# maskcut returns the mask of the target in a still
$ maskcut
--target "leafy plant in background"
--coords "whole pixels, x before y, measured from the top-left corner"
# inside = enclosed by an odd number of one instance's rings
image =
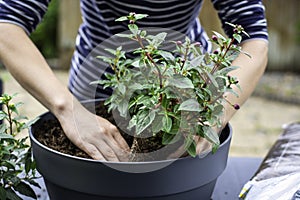
[[[134,59],[126,58],[128,52],[124,51],[121,46],[116,49],[107,49],[113,56],[99,56],[99,58],[108,63],[113,70],[114,74],[106,73],[106,79],[93,82],[113,89],[113,94],[104,102],[109,106],[109,110],[117,110],[124,119],[130,117],[128,128],[133,130],[135,136],[131,151],[133,155],[139,148],[137,138],[143,135],[146,130],[150,131],[153,137],[160,136],[163,140],[158,142],[166,145],[174,143],[183,138],[185,150],[192,156],[196,156],[196,145],[195,136],[203,137],[213,144],[213,151],[217,150],[220,143],[218,134],[213,127],[221,127],[221,118],[225,101],[238,110],[240,105],[234,105],[226,100],[226,94],[230,93],[239,96],[233,89],[233,85],[239,87],[237,79],[227,74],[236,69],[231,63],[241,51],[241,47],[236,44],[242,41],[242,34],[246,34],[240,25],[227,24],[233,27],[234,33],[231,38],[226,38],[216,31],[210,40],[219,47],[212,53],[202,53],[200,43],[191,41],[187,36],[184,41],[174,41],[175,50],[170,52],[162,49],[168,33],[163,32],[153,35],[148,35],[146,31],[139,28],[135,22],[148,16],[143,14],[131,13],[127,16],[121,17],[115,21],[128,21],[129,34],[119,34],[118,36],[132,40],[138,43],[139,47],[133,50]]]
[[[29,125],[22,121],[27,118],[26,117],[19,115],[18,108],[22,103],[13,103],[12,100],[14,96],[3,94],[0,98],[0,104],[3,104],[4,111],[0,111],[0,119],[4,121],[0,126],[0,200],[22,200],[20,194],[31,197],[35,199],[37,198],[35,193],[30,186],[31,185],[39,187],[39,186],[34,180],[36,177],[35,163],[33,159],[31,154],[31,150],[28,144],[26,144],[27,137],[19,139],[16,138],[17,134],[24,129],[26,129]]]

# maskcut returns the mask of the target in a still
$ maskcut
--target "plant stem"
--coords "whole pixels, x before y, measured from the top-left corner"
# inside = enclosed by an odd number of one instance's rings
[[[156,69],[157,70],[160,84],[160,89],[164,88],[163,87],[162,79],[162,75],[160,70],[156,63],[154,61],[150,54],[147,52],[146,55],[148,59],[149,59]]]
[[[116,64],[116,60],[113,66],[111,63],[110,65],[114,72],[116,76],[116,78],[119,82],[119,71],[117,69]]]
[[[221,94],[217,96],[214,100],[210,101],[210,105],[211,104],[215,103],[218,99],[222,98],[224,94],[222,92]]]
[[[215,71],[217,71],[220,65],[220,60],[223,60],[228,52],[234,41],[235,40],[231,39],[229,44],[227,48],[226,48],[224,53],[222,57],[218,61],[215,65],[211,72],[212,75],[213,73],[214,75]]]
[[[189,48],[189,45],[187,45],[186,49],[185,47],[184,59],[181,66],[181,72],[184,66],[186,61]]]
[[[162,79],[162,74],[159,68],[155,62],[154,61],[149,52],[146,52],[146,57],[149,59],[156,69],[158,73],[160,85],[161,90],[163,88]],[[143,50],[145,50],[145,46],[143,45],[141,37],[138,35],[137,34],[136,38],[139,44]]]
[[[7,118],[9,125],[9,134],[12,135],[13,135],[13,127],[12,129],[13,125],[13,122],[12,117],[11,113],[12,114],[9,108],[9,102],[6,102],[5,105],[7,110],[8,120]]]
[[[136,154],[138,147],[138,141],[136,136],[134,136],[133,142],[131,147],[130,150],[130,156],[129,160],[132,161],[135,159]]]

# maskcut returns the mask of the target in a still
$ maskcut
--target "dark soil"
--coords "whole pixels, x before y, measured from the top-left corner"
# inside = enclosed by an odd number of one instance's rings
[[[86,158],[91,158],[91,157],[77,147],[67,138],[62,129],[58,120],[56,119],[51,119],[49,120],[45,120],[42,125],[36,128],[34,136],[35,136],[38,141],[42,144],[47,146],[50,148],[65,154],[68,154],[74,156]]]
[[[37,126],[35,129],[34,135],[39,142],[53,149],[62,153],[67,154],[74,156],[86,158],[91,158],[91,157],[74,145],[66,136],[60,125],[58,120],[56,118],[48,120],[45,120],[41,126]],[[164,147],[161,143],[162,138],[160,134],[157,134],[154,138],[154,136],[146,138],[138,138],[136,151],[134,155],[132,155],[132,161],[140,161],[161,160],[165,159],[183,143],[178,142],[174,144],[168,146],[167,150],[155,152],[163,147]],[[112,114],[108,113],[106,108],[102,102],[98,102],[96,107],[97,115],[98,115],[108,120],[112,123],[116,125],[115,121]],[[133,137],[127,134],[120,130],[120,132],[124,138],[127,142],[130,147],[133,143]],[[125,122],[125,124],[118,124],[117,127],[122,126],[127,126]]]

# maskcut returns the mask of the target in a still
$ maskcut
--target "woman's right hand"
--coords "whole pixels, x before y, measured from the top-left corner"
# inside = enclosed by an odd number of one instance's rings
[[[57,116],[66,135],[74,144],[89,155],[94,159],[99,160],[116,161],[114,162],[123,161],[128,161],[128,157],[130,149],[124,138],[122,137],[117,128],[107,120],[101,117],[95,115],[87,110],[74,99],[74,105],[72,109],[73,110],[65,111]]]

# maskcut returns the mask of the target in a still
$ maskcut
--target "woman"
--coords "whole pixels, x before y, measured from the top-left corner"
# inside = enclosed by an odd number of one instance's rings
[[[65,88],[57,79],[41,54],[30,40],[28,36],[41,20],[47,9],[49,0],[24,0],[20,1],[4,0],[0,2],[0,58],[8,70],[21,85],[57,117],[69,139],[76,145],[95,159],[114,161],[124,161],[129,148],[115,126],[104,119],[94,115],[85,109],[79,102],[84,99],[98,97],[105,97],[109,95],[109,91],[105,91],[100,88],[95,88],[89,83],[99,78],[99,73],[105,69],[86,61],[88,54],[99,44],[116,33],[126,30],[126,25],[113,21],[118,17],[126,15],[130,12],[148,14],[149,16],[146,20],[140,23],[140,27],[160,27],[178,31],[188,36],[191,40],[201,42],[204,50],[209,51],[211,47],[198,19],[202,4],[202,0],[190,0],[186,1],[178,0],[141,0],[137,1],[129,0],[81,0],[81,7],[83,22],[79,29],[76,41],[76,48],[71,64],[69,88]],[[225,22],[242,25],[251,37],[241,43],[242,49],[252,55],[252,60],[242,54],[234,61],[233,65],[241,67],[231,74],[237,77],[243,91],[239,98],[232,96],[228,97],[231,102],[236,102],[242,105],[251,94],[265,69],[267,61],[267,50],[268,43],[267,26],[263,6],[261,0],[211,0],[217,10],[225,32],[231,36],[231,29],[225,25]],[[231,107],[225,105],[225,114],[224,125],[228,122],[236,111]]]

